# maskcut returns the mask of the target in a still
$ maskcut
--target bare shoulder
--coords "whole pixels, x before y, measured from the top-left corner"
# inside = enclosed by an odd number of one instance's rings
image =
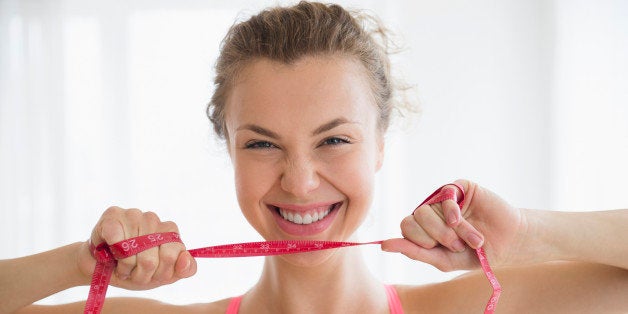
[[[541,264],[494,269],[503,290],[497,309],[499,313],[590,313],[599,312],[600,307],[609,313],[628,313],[628,299],[624,297],[628,291],[628,270],[603,265],[574,262],[553,262]],[[486,305],[492,293],[492,288],[482,271],[472,271],[445,282],[419,286],[395,286],[405,311],[411,313],[481,313]]]
[[[395,285],[396,289],[405,312],[408,313],[460,313],[467,311],[470,313],[481,313],[492,292],[491,288],[488,282],[481,272],[469,272],[464,275],[445,282],[417,286],[403,285]]]
[[[126,313],[133,314],[139,314],[148,313],[152,314],[169,313],[177,313],[194,314],[199,313],[221,314],[225,313],[231,299],[225,299],[209,303],[201,303],[186,305],[175,305],[166,303],[151,299],[119,297],[120,298],[108,298],[105,302],[102,311],[103,314],[111,313],[122,314]],[[36,314],[52,314],[83,313],[85,301],[66,304],[49,306],[41,305],[33,305],[25,308],[17,313],[23,314],[29,313]]]
[[[168,313],[183,313],[190,314],[211,313],[222,314],[226,312],[230,299],[225,299],[209,303],[201,303],[186,305],[174,305],[150,299],[134,298],[112,298],[107,300],[103,308],[103,313],[149,313],[153,314]]]
[[[226,312],[230,299],[225,299],[209,303],[199,303],[187,305],[174,305],[150,299],[134,298],[111,298],[106,301],[103,309],[103,313],[152,313],[156,314],[163,313],[183,313],[190,314],[211,313],[222,314]]]

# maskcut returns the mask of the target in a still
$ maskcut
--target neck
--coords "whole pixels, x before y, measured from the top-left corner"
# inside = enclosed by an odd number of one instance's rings
[[[289,256],[275,256],[266,258],[261,278],[243,300],[243,308],[256,309],[250,312],[295,313],[314,312],[319,313],[376,312],[387,311],[388,307],[383,285],[371,275],[365,264],[358,248],[335,249],[333,252],[325,251],[306,253],[299,257]],[[298,261],[307,261],[316,260],[322,256],[325,258],[315,266],[309,265],[304,266]]]

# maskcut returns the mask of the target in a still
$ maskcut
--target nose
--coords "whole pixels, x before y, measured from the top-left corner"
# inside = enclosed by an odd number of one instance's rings
[[[315,163],[307,158],[297,157],[299,158],[292,158],[286,162],[281,178],[281,186],[284,191],[288,192],[297,197],[304,198],[311,192],[319,187],[320,181]]]

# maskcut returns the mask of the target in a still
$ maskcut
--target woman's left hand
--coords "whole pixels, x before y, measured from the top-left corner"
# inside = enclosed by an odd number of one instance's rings
[[[472,182],[465,180],[455,181],[464,188],[465,198],[462,210],[454,200],[446,200],[442,202],[418,207],[413,214],[406,217],[401,223],[403,239],[390,239],[382,242],[382,250],[392,252],[399,252],[415,260],[426,262],[443,271],[470,269],[479,268],[479,262],[474,250],[483,246],[492,265],[511,265],[529,261],[521,261],[522,257],[526,258],[525,236],[527,228],[524,212],[511,206],[494,193]],[[461,191],[454,185],[447,185],[442,189],[455,189],[457,197],[461,197]]]

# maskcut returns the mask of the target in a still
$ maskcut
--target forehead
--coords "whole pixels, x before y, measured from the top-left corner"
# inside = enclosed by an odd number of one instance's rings
[[[359,119],[364,120],[372,120],[376,108],[369,85],[365,70],[359,62],[347,57],[317,57],[304,57],[293,64],[286,64],[264,59],[257,60],[245,67],[241,72],[227,100],[226,115],[227,130],[239,123],[265,122],[279,125],[297,121],[315,123],[319,120],[324,121],[342,116],[351,120]]]

